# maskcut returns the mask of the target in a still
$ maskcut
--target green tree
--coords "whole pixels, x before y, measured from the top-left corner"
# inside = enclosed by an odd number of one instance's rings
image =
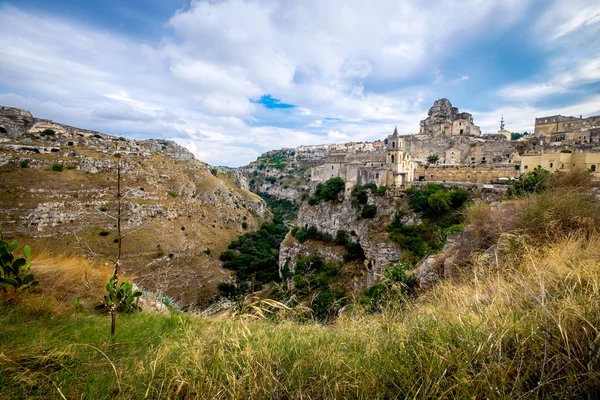
[[[433,164],[439,161],[439,156],[437,154],[433,154],[429,156],[428,155],[427,160],[429,164]]]

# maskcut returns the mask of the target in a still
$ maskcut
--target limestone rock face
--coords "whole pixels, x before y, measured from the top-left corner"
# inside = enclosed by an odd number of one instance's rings
[[[386,227],[391,223],[396,212],[396,205],[397,199],[387,194],[383,196],[370,196],[369,203],[377,207],[377,215],[371,219],[361,219],[359,209],[351,204],[350,198],[339,202],[322,202],[314,206],[305,204],[300,208],[296,223],[298,227],[307,227],[315,226],[318,231],[330,234],[334,238],[339,230],[344,230],[349,234],[351,241],[359,243],[363,249],[366,257],[363,264],[363,276],[361,286],[370,286],[380,278],[384,267],[392,264],[398,261],[403,251],[400,246],[390,240]],[[294,238],[288,237],[282,244],[280,251],[280,271],[287,267],[294,272],[295,262],[300,256],[304,257],[311,252],[317,252],[329,261],[340,261],[345,251],[343,247],[332,244],[319,242],[315,250],[315,244],[298,243]]]
[[[6,135],[14,138],[21,136],[24,130],[29,126],[33,125],[34,119],[31,113],[25,110],[14,108],[0,106],[0,135]]]
[[[0,134],[0,193],[0,225],[5,236],[18,239],[30,245],[34,252],[75,253],[109,260],[114,258],[117,240],[116,223],[116,173],[118,160],[121,164],[123,211],[122,226],[124,231],[122,264],[125,272],[134,275],[136,283],[145,290],[161,292],[175,298],[183,306],[198,307],[215,294],[218,283],[229,279],[230,271],[223,269],[219,256],[233,240],[246,231],[242,226],[244,222],[254,231],[271,216],[264,201],[256,195],[237,186],[222,173],[217,178],[210,173],[210,166],[195,159],[189,151],[170,140],[130,140],[34,118],[27,111],[3,107],[0,111],[0,125],[7,131]]]

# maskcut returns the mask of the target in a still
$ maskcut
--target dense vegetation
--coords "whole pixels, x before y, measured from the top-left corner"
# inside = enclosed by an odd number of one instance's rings
[[[259,192],[258,194],[267,204],[276,219],[286,222],[290,222],[296,217],[299,207],[298,203],[285,199],[277,199],[276,197],[266,193]]]
[[[441,249],[445,243],[448,234],[460,229],[463,218],[460,210],[469,198],[469,192],[461,188],[450,190],[441,185],[429,183],[422,187],[412,187],[407,190],[409,207],[421,216],[422,220],[420,224],[405,224],[406,212],[401,209],[397,211],[393,221],[388,228],[391,240],[395,241],[407,250],[403,256],[403,261],[409,263],[415,263],[430,253]]]
[[[364,260],[365,256],[363,248],[359,243],[351,241],[347,232],[343,230],[339,230],[334,238],[329,234],[318,230],[314,225],[307,228],[303,227],[299,229],[296,228],[292,230],[292,234],[300,243],[304,243],[307,240],[321,241],[327,243],[333,243],[346,247],[347,252],[344,256],[344,261],[360,260]]]
[[[241,236],[229,245],[229,249],[221,254],[220,258],[224,263],[224,268],[235,270],[238,281],[242,282],[251,280],[254,274],[257,285],[271,281],[275,281],[279,279],[278,268],[278,254],[280,245],[289,229],[278,219],[273,219],[275,221],[263,223],[260,229],[255,232],[249,232]]]
[[[288,165],[289,157],[293,157],[296,151],[290,150],[286,150],[282,149],[268,152],[261,155],[257,160],[259,163],[259,169],[263,169],[267,166],[282,170]]]
[[[272,221],[262,224],[258,231],[245,233],[227,247],[230,249],[222,253],[220,258],[224,263],[224,268],[235,271],[238,284],[237,286],[231,283],[224,282],[219,285],[219,292],[226,297],[237,297],[246,293],[249,288],[245,283],[249,282],[254,277],[256,290],[264,283],[279,280],[279,269],[278,262],[279,248],[288,231],[288,223],[295,218],[299,207],[296,203],[286,199],[278,199],[266,193],[258,193],[266,202],[274,216]]]
[[[342,179],[338,177],[328,179],[325,183],[319,183],[316,188],[313,196],[309,198],[308,203],[311,205],[315,205],[323,201],[338,201],[339,193],[343,191],[345,187],[345,183]]]

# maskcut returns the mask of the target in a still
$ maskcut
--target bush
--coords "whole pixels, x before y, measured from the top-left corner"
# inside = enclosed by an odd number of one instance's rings
[[[218,175],[218,171],[217,168],[212,168],[211,170],[210,168],[210,173],[214,176],[216,177]]]
[[[21,168],[28,168],[30,164],[30,161],[32,160],[26,159],[25,160],[21,160],[19,164]]]
[[[42,136],[53,136],[55,135],[55,131],[47,128],[48,129],[44,129],[41,133]]]
[[[248,223],[244,221],[243,223],[242,221],[242,227],[243,229],[247,229],[248,227]]]
[[[327,233],[321,232],[314,226],[310,226],[309,228],[304,228],[299,229],[295,236],[297,240],[301,243],[303,243],[307,240],[313,240],[325,242],[332,242],[333,240],[332,236]]]
[[[358,206],[367,204],[368,200],[368,191],[373,192],[377,190],[377,186],[373,183],[363,185],[359,185],[355,186],[351,193],[351,202],[353,206]]]
[[[172,196],[170,197],[176,198],[178,195],[179,194],[175,191],[171,190],[167,192],[169,196]]]
[[[517,180],[511,181],[511,189],[509,194],[513,196],[519,196],[530,193],[542,193],[547,189],[550,176],[550,172],[539,167],[536,167],[533,171],[520,175]]]
[[[359,243],[353,242],[349,242],[346,246],[347,252],[344,256],[344,261],[360,260],[364,260],[365,259],[365,255],[364,251],[362,247]]]
[[[99,236],[104,237],[108,236],[109,234],[109,232],[107,231],[100,231],[99,234]]]
[[[56,163],[52,165],[51,170],[57,172],[62,172],[64,168],[64,165],[59,163]]]
[[[69,170],[74,170],[78,167],[76,165],[70,164],[69,166],[68,164],[66,168]]]
[[[0,230],[0,289],[6,290],[7,287],[12,287],[15,291],[22,290],[38,285],[38,281],[34,281],[34,277],[30,272],[31,261],[30,256],[31,251],[30,247],[26,245],[23,249],[24,257],[17,258],[12,254],[19,245],[16,240],[11,243],[5,241]]]
[[[106,206],[102,206],[98,209],[102,212],[106,212],[107,211],[107,207]]]
[[[279,255],[278,253],[280,245],[289,229],[280,221],[269,222],[263,223],[258,231],[245,233],[229,245],[229,249],[220,255],[220,259],[224,262],[223,266],[227,269],[234,270],[239,281],[248,281],[254,273],[257,285],[258,284],[279,280]]]
[[[366,204],[363,208],[361,214],[361,218],[362,218],[366,219],[375,217],[375,216],[377,212],[377,206],[373,205]]]
[[[336,245],[346,246],[350,241],[349,235],[347,231],[343,230],[338,230],[336,234],[335,241]]]
[[[319,183],[316,188],[314,196],[309,199],[309,205],[315,205],[323,201],[337,201],[338,199],[339,193],[343,191],[345,187],[344,181],[338,177],[328,179],[324,184]]]
[[[427,157],[427,161],[429,164],[433,164],[439,161],[439,156],[437,154],[433,154]]]
[[[233,283],[229,282],[220,282],[217,286],[220,295],[224,297],[232,299],[237,297],[241,295],[240,291],[239,290]]]

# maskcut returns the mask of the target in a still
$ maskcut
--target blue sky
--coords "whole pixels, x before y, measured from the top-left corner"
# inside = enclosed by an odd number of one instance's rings
[[[557,114],[600,115],[600,2],[587,0],[381,0],[375,3],[358,0],[306,0],[302,1],[250,0],[193,1],[185,0],[112,0],[94,1],[36,0],[0,1],[0,104],[28,109],[37,116],[131,138],[171,138],[190,149],[200,159],[215,165],[243,166],[266,150],[290,146],[379,139],[391,133],[396,125],[401,133],[415,133],[435,98],[447,97],[462,111],[469,111],[485,133],[497,131],[502,113],[510,131],[532,131],[535,116]]]

